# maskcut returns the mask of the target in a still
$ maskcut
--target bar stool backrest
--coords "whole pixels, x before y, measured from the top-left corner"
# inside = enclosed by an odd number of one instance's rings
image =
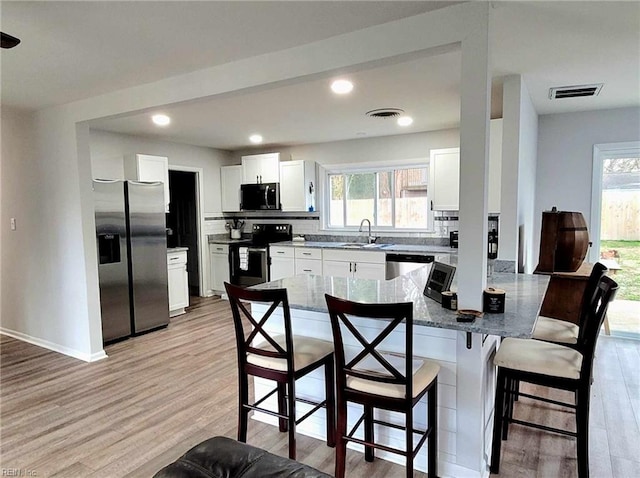
[[[578,339],[577,350],[582,353],[583,357],[581,373],[581,379],[591,379],[593,361],[596,344],[599,336],[600,330],[605,319],[607,310],[610,303],[614,298],[618,289],[618,284],[608,276],[604,276],[600,278],[595,291],[587,305],[587,309],[585,315],[585,321],[581,327]]]
[[[253,354],[278,359],[283,359],[287,361],[287,370],[294,370],[293,354],[287,351],[293,351],[293,346],[290,311],[286,289],[266,289],[260,290],[248,289],[225,283],[225,287],[228,295],[233,317],[237,345],[238,359],[238,365],[242,370],[247,362],[247,354]],[[280,305],[282,309],[284,322],[282,331],[278,333],[268,332],[264,327],[275,311]],[[256,318],[247,308],[245,301],[258,302],[270,304],[269,309],[261,318]],[[274,335],[281,335],[284,333],[285,339],[285,348],[274,339]],[[251,327],[245,331],[243,319],[247,321]],[[263,342],[260,348],[253,346],[257,343]],[[270,347],[265,347],[265,342],[269,344]]]
[[[594,264],[594,265],[586,284],[581,306],[581,314],[579,318],[578,326],[582,326],[592,304],[594,297],[598,291],[598,286],[601,278],[607,273],[608,269],[606,266],[599,262]]]
[[[336,378],[338,394],[347,388],[347,380],[349,376],[377,382],[388,383],[405,387],[407,398],[412,399],[412,368],[413,346],[412,340],[413,310],[413,303],[366,304],[358,303],[338,298],[325,294],[332,327],[336,362]],[[403,355],[402,366],[394,366],[382,355],[378,347],[401,323],[405,323],[405,351]],[[350,317],[358,317],[385,320],[389,324],[370,340],[364,337]],[[347,362],[345,352],[342,329],[343,327],[348,330],[358,343],[358,353]],[[375,366],[376,370],[367,370],[358,366],[362,361],[367,359]]]

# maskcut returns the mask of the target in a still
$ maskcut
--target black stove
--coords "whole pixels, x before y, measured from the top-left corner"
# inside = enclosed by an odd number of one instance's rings
[[[251,243],[255,246],[266,246],[273,242],[292,241],[292,224],[254,224],[252,228],[252,238]]]
[[[230,247],[231,281],[233,284],[246,287],[270,281],[269,272],[270,261],[269,244],[274,243],[292,240],[292,226],[289,224],[254,224],[252,228],[252,237],[249,243],[235,245]]]

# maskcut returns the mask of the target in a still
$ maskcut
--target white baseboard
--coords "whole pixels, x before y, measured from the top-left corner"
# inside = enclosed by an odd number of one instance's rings
[[[48,341],[19,332],[0,327],[0,334],[6,335],[25,342],[65,355],[87,362],[93,362],[104,359],[108,357],[104,350],[91,354],[89,354]]]

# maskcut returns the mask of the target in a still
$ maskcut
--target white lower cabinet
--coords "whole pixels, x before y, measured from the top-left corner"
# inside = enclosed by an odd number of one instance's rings
[[[295,258],[295,274],[304,274],[323,275],[322,260],[305,259],[301,259]]]
[[[356,262],[354,265],[354,272],[353,274],[355,278],[384,280],[386,273],[386,263],[381,263]]]
[[[323,267],[324,275],[334,277],[352,277],[353,275],[352,270],[353,266],[351,262],[340,261],[324,259],[323,262]]]
[[[347,277],[384,280],[386,267],[384,252],[365,251],[341,250],[323,250],[323,275],[327,276],[342,277]]]
[[[376,251],[359,251],[339,249],[327,249],[308,247],[271,246],[270,251],[271,262],[270,273],[270,280],[276,280],[301,274],[322,275],[326,276],[384,280],[386,272],[385,253]]]
[[[209,244],[210,260],[210,277],[211,289],[215,292],[225,292],[224,282],[230,282],[229,253],[229,246],[226,244]]]
[[[284,247],[270,246],[270,253],[271,260],[270,271],[270,280],[276,280],[293,276],[295,275],[294,250],[290,247]]]
[[[295,274],[305,274],[322,275],[323,273],[322,261],[323,253],[322,249],[317,248],[297,247],[295,249]]]
[[[187,271],[187,252],[183,251],[173,252],[169,251],[167,256],[168,274],[169,315],[171,317],[185,313],[185,309],[189,304],[188,274]]]

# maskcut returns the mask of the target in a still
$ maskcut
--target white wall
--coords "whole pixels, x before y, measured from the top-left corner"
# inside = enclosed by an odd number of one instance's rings
[[[29,241],[18,241],[2,253],[4,257],[29,258],[30,263],[18,277],[24,281],[20,294],[7,294],[8,283],[2,281],[3,310],[14,314],[21,329],[28,330],[31,323],[36,324],[41,345],[88,360],[104,355],[100,341],[100,318],[92,192],[88,120],[149,110],[171,104],[290,81],[301,81],[314,75],[328,75],[346,69],[366,69],[367,65],[390,61],[404,55],[426,54],[451,45],[461,45],[463,70],[468,81],[462,83],[463,103],[486,94],[471,86],[475,77],[485,75],[486,69],[474,62],[464,67],[471,56],[465,50],[471,48],[479,34],[484,38],[488,24],[488,5],[480,2],[461,4],[308,44],[237,61],[49,108],[36,112],[33,133],[36,140],[36,150],[30,167],[19,168],[21,173],[16,179],[22,191],[15,191],[2,201],[26,200],[33,214],[34,232]],[[486,122],[482,113],[474,119],[463,117],[460,136],[462,145],[466,137],[474,137]],[[482,158],[483,150],[470,151],[470,157]],[[3,190],[9,179],[2,175]]]
[[[591,193],[593,158],[593,148],[594,144],[636,141],[640,140],[640,108],[621,108],[617,109],[540,116],[539,122],[537,180],[536,187],[535,222],[533,250],[533,260],[537,265],[542,212],[556,205],[559,210],[582,212],[590,228]]]
[[[1,136],[0,179],[3,179],[0,194],[0,282],[5,285],[0,294],[0,326],[3,331],[19,329],[16,323],[23,315],[23,307],[11,308],[12,300],[2,300],[2,298],[36,291],[28,289],[29,269],[36,257],[20,257],[11,252],[23,244],[37,251],[38,222],[34,208],[32,188],[37,182],[31,170],[35,158],[34,141],[32,133],[34,119],[32,115],[26,112],[1,106]],[[17,231],[10,231],[10,218],[15,218],[17,222]],[[25,323],[25,327],[31,330],[31,323]]]
[[[97,275],[88,274],[84,251],[87,240],[95,248],[95,233],[88,239],[80,214],[83,204],[77,200],[82,186],[78,179],[81,169],[76,159],[83,134],[74,123],[52,122],[46,113],[27,114],[2,108],[2,178],[3,182],[2,193],[2,333],[85,360],[96,360],[105,356],[101,346],[100,332],[88,320],[76,321],[76,317],[86,317],[88,310],[98,308]],[[16,217],[17,231],[10,231],[8,217]],[[42,135],[36,135],[44,122],[50,125]],[[95,251],[89,269],[96,269]],[[71,151],[69,155],[59,156],[59,151]]]
[[[438,131],[360,139],[301,145],[277,149],[281,154],[281,160],[311,160],[322,166],[345,163],[381,162],[386,163],[397,161],[421,158],[429,158],[430,149],[449,148],[460,147],[459,128]],[[261,148],[234,152],[235,164],[240,164],[242,155],[275,150],[267,148]]]
[[[185,166],[203,168],[203,214],[221,214],[220,179],[220,167],[229,164],[232,158],[231,153],[222,150],[157,140],[152,138],[114,133],[99,130],[91,129],[90,136],[92,178],[109,179],[124,179],[123,158],[125,154],[137,153],[164,156],[168,156],[169,166]]]
[[[503,92],[503,133],[502,180],[499,259],[516,261],[518,272],[531,273],[537,264],[532,264],[532,253],[533,245],[532,232],[535,228],[534,212],[537,152],[538,116],[532,103],[525,83],[521,75],[513,75],[505,78]]]

